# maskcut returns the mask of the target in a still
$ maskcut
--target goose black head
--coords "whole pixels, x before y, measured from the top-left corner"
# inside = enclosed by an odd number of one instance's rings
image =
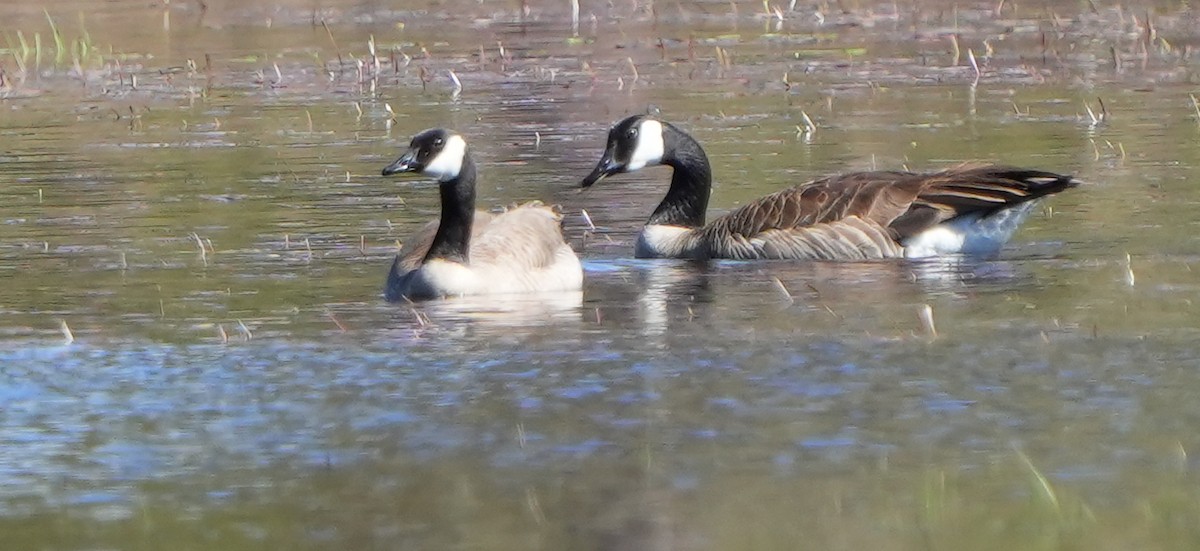
[[[411,140],[408,150],[398,159],[381,170],[384,176],[408,172],[418,173],[435,178],[443,183],[459,177],[467,150],[466,142],[462,136],[452,131],[440,128],[424,130]]]
[[[665,154],[664,135],[664,124],[646,115],[634,115],[619,122],[610,130],[606,148],[597,166],[582,182],[582,187],[588,187],[606,177],[617,173],[630,172],[661,163]]]

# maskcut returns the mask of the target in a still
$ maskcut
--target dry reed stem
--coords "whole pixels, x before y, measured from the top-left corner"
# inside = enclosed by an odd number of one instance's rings
[[[1125,258],[1125,281],[1127,286],[1131,287],[1135,286],[1136,278],[1133,270],[1132,269],[1131,255],[1128,253],[1126,253]]]
[[[243,320],[238,319],[237,322],[240,330],[244,336],[247,341],[251,340],[253,338],[253,334],[249,329],[242,321]]]
[[[338,328],[343,333],[347,332],[347,328],[340,322],[332,311],[325,311],[328,317]]]
[[[454,89],[452,93],[452,97],[456,98],[460,95],[463,90],[463,86],[460,79],[453,70],[448,70],[449,75],[454,85]]]
[[[976,86],[980,79],[981,75],[981,71],[974,55],[972,49],[968,49],[968,59],[972,68],[974,72],[974,80],[971,86]]]
[[[65,320],[60,320],[60,330],[65,340],[64,344],[68,345],[73,343],[75,339],[72,332],[69,327]]]
[[[778,277],[771,277],[772,281],[776,290],[780,292],[782,296],[790,306],[792,304],[796,301],[795,300],[790,292]]]
[[[803,109],[801,112],[802,119],[804,122],[807,133],[811,135],[815,134],[817,130],[817,126],[806,112]]]
[[[208,266],[207,255],[207,251],[205,246],[202,240],[195,231],[190,234],[199,248],[201,258],[204,265],[206,268]]]
[[[322,20],[321,24],[327,32],[327,35],[335,49],[336,54],[338,59],[339,69],[339,73],[344,62],[339,48],[330,28],[324,20]]]
[[[935,338],[938,336],[935,325],[933,315],[932,305],[926,304],[919,309],[918,314],[924,330],[930,337]]]

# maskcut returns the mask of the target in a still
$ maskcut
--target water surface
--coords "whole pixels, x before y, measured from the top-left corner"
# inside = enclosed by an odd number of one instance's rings
[[[1200,489],[1195,482],[1200,382],[1195,278],[1198,138],[1195,14],[1173,2],[1133,10],[1110,4],[960,2],[804,4],[766,16],[761,2],[583,4],[577,33],[568,2],[225,2],[62,2],[1,7],[0,93],[0,456],[0,539],[6,548],[160,548],[165,540],[180,548],[663,549],[1195,548]],[[582,193],[577,185],[599,157],[609,124],[650,105],[700,139],[714,164],[713,214],[788,185],[846,170],[905,167],[927,171],[979,159],[1073,173],[1090,184],[1047,201],[997,258],[884,263],[632,261],[632,238],[666,188],[665,167],[612,178]],[[582,294],[403,305],[382,302],[382,280],[397,242],[438,212],[434,183],[377,176],[414,133],[435,125],[465,132],[481,167],[480,203],[487,208],[535,198],[563,206],[567,237],[584,258],[587,282]],[[917,313],[931,307],[937,336],[925,330]],[[65,47],[58,53],[49,21],[54,21]]]

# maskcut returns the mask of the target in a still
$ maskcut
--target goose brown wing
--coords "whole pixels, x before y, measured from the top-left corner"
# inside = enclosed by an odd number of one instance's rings
[[[959,167],[929,174],[889,171],[858,172],[829,177],[777,192],[740,207],[700,230],[712,256],[728,258],[821,258],[830,259],[885,258],[899,254],[897,242],[953,218],[972,212],[988,213],[1065,190],[1080,183],[1071,177],[1043,171],[989,165]]]
[[[434,219],[423,226],[405,241],[395,259],[391,271],[397,276],[402,276],[420,267],[431,246],[439,225],[440,220]],[[472,240],[476,239],[483,234],[496,215],[476,209],[472,225]]]
[[[825,178],[768,195],[747,204],[712,222],[708,227],[714,232],[750,236],[769,230],[784,230],[831,222],[853,216],[885,225],[908,209],[921,189],[920,175],[898,172],[859,172]]]
[[[703,229],[704,238],[713,250],[714,256],[733,258],[826,258],[830,259],[881,258],[895,255],[893,237],[887,226],[911,207],[921,188],[920,175],[900,172],[858,172],[826,178],[774,193],[736,209]]]
[[[535,201],[515,207],[496,215],[483,233],[473,237],[470,253],[470,262],[476,265],[481,264],[502,265],[520,269],[531,268],[544,268],[554,263],[561,248],[566,246],[561,231],[561,216],[553,209]]]
[[[888,223],[898,239],[909,237],[940,223],[968,213],[987,214],[1069,189],[1082,183],[1070,176],[1044,171],[990,165],[959,167],[923,176],[921,190],[909,209]]]
[[[713,257],[741,259],[792,259],[863,260],[899,257],[903,254],[903,247],[892,238],[888,229],[872,221],[850,216],[839,220],[786,229],[771,229],[760,232],[752,237],[740,236],[730,236],[709,243]]]

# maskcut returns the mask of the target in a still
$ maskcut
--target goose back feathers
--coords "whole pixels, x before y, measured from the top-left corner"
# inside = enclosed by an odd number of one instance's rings
[[[441,217],[428,223],[405,243],[389,271],[385,293],[387,300],[414,300],[461,295],[478,295],[579,290],[582,284],[582,270],[578,258],[562,237],[560,213],[535,201],[494,214],[475,210],[475,166],[463,137],[445,129],[431,129],[414,136],[408,152],[383,170],[384,176],[411,171],[438,178],[441,198]]]
[[[1044,171],[992,165],[966,165],[932,173],[882,171],[849,173],[820,179],[767,195],[705,225],[705,212],[711,187],[711,169],[701,147],[687,134],[673,126],[641,115],[622,120],[610,132],[608,146],[595,170],[583,182],[585,188],[610,175],[657,163],[674,167],[671,186],[638,238],[634,253],[639,257],[768,259],[862,260],[960,253],[992,254],[1008,240],[1038,199],[1079,185],[1072,177]],[[653,137],[647,147],[642,144],[649,134]]]

